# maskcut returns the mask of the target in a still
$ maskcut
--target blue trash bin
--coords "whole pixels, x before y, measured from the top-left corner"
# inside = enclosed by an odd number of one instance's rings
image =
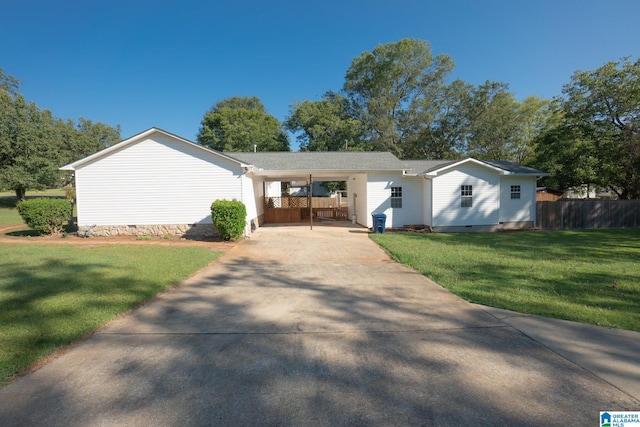
[[[387,215],[379,213],[381,214],[372,213],[373,225],[373,232],[376,233],[380,234],[385,232],[386,224],[386,216]]]

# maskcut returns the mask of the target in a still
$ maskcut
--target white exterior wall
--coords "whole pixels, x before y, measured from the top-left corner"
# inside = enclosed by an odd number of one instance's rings
[[[432,226],[457,226],[498,224],[500,198],[500,181],[498,172],[487,167],[471,163],[465,163],[452,170],[432,178],[433,202],[433,215]],[[466,208],[460,207],[460,185],[473,185],[473,206]]]
[[[511,222],[534,221],[535,214],[536,178],[528,176],[501,176],[500,212],[499,217],[499,222]],[[521,189],[521,199],[511,199],[511,185],[520,185]]]
[[[258,213],[258,206],[262,207],[262,203],[257,203],[258,199],[256,193],[256,183],[252,177],[248,176],[246,174],[241,176],[242,186],[242,200],[245,205],[247,211],[247,215],[246,219],[247,223],[246,234],[249,234],[252,230],[251,221],[257,221]]]
[[[211,223],[210,208],[215,199],[242,199],[241,166],[237,163],[181,142],[162,134],[156,133],[141,141],[125,147],[76,170],[78,226],[107,225],[179,224]]]
[[[386,227],[393,228],[398,228],[412,224],[422,224],[423,220],[423,184],[424,178],[404,176],[399,172],[395,173],[384,173],[374,172],[367,175],[367,214],[366,223],[367,227],[372,227],[373,222],[371,217],[372,213],[383,213],[387,216],[386,221]],[[391,187],[402,187],[402,208],[391,208]]]
[[[267,181],[265,182],[266,192],[266,197],[282,197],[281,181]]]
[[[265,196],[264,191],[265,189],[263,184],[263,180],[258,177],[254,176],[252,178],[254,195],[255,197],[255,202],[257,215],[260,216],[264,214],[264,198]]]
[[[425,179],[423,183],[423,204],[424,220],[423,225],[431,226],[433,221],[432,214],[432,206],[433,202],[432,198],[433,192],[433,183],[431,180]]]
[[[347,188],[348,200],[347,204],[348,208],[349,220],[355,214],[357,218],[357,223],[367,227],[367,174],[358,174],[347,177]]]

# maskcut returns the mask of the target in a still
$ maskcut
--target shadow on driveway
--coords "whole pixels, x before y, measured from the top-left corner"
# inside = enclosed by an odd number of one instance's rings
[[[263,228],[253,238],[237,246],[215,264],[112,325],[52,363],[0,390],[0,417],[6,425],[345,425],[585,425],[597,423],[600,410],[638,410],[639,402],[474,305],[461,300],[420,275],[390,260],[365,234],[351,233],[349,228],[303,230],[299,227]]]

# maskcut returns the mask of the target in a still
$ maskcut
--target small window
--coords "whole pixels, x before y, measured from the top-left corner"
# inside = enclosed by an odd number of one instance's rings
[[[511,199],[520,199],[521,197],[521,186],[519,185],[511,185]]]
[[[461,185],[460,188],[461,201],[460,206],[464,208],[465,207],[472,207],[473,202],[472,201],[472,185]]]
[[[391,187],[391,207],[394,208],[402,208],[402,187]]]

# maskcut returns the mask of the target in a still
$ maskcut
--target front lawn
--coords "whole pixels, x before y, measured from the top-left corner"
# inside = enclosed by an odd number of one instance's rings
[[[522,312],[629,330],[640,331],[640,229],[624,229],[620,230],[603,230],[540,232],[432,234],[400,233],[372,234],[371,238],[384,248],[397,260],[418,271],[466,300],[480,304]]]
[[[222,253],[199,247],[183,247],[116,245],[89,247],[74,247],[66,245],[14,245],[0,244],[0,386],[16,373],[21,372],[38,359],[50,353],[58,347],[71,342],[95,330],[109,320],[137,305],[216,259]]]

